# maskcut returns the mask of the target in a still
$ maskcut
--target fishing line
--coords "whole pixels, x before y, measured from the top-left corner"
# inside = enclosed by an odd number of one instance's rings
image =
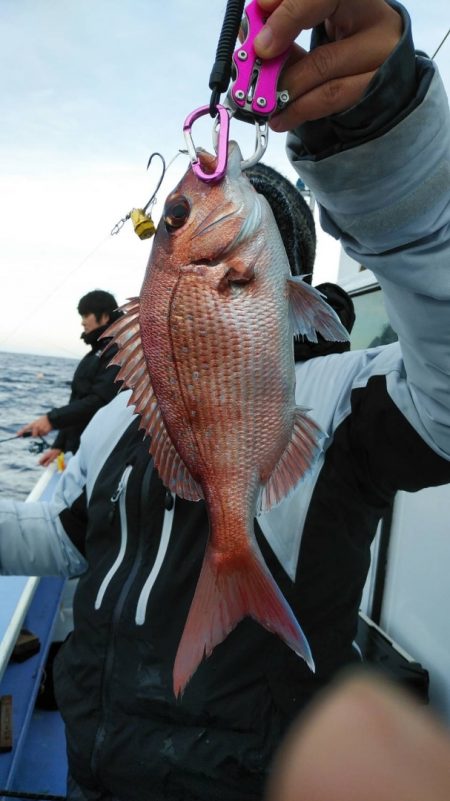
[[[93,254],[109,240],[109,236],[105,236],[81,261],[73,269],[69,271],[57,285],[41,300],[27,316],[27,320],[32,319],[41,308],[62,288],[69,278],[77,272]],[[16,328],[0,341],[0,346],[7,342],[19,332],[22,328],[22,324],[19,324]]]
[[[432,56],[432,60],[434,59],[437,54],[448,37],[450,33],[450,27],[447,32],[444,36],[442,40]]]
[[[109,233],[71,270],[67,273],[59,283],[37,304],[27,317],[27,320],[33,319],[37,312],[42,309],[52,297],[54,297],[73,275],[111,238]],[[156,193],[160,187],[163,180],[166,176],[169,169],[180,154],[185,152],[179,149],[166,166],[162,156],[161,155],[164,165],[164,171],[155,191],[150,199],[148,205],[156,202]],[[22,323],[20,323],[12,331],[7,334],[4,338],[0,339],[0,347],[9,341],[23,328]],[[152,159],[151,155],[147,166],[149,166]]]

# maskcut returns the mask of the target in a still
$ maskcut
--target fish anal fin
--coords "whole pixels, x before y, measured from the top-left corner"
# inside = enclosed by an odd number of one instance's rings
[[[306,638],[291,609],[259,554],[250,548],[245,558],[240,559],[239,567],[234,563],[234,569],[221,569],[221,564],[216,560],[210,542],[207,547],[197,586],[177,652],[173,672],[173,687],[176,697],[182,695],[187,684],[204,658],[209,657],[216,646],[221,643],[244,617],[251,617],[270,632],[276,634],[305,661],[314,672],[314,661]]]
[[[328,304],[321,293],[298,276],[292,276],[287,279],[290,303],[290,314],[295,336],[303,336],[312,342],[317,342],[317,331],[328,341],[348,341],[349,335],[333,308]]]
[[[259,512],[266,512],[281,501],[295,487],[308,471],[321,450],[320,439],[325,436],[319,427],[303,408],[297,407],[295,411],[293,429],[291,439],[261,491]]]

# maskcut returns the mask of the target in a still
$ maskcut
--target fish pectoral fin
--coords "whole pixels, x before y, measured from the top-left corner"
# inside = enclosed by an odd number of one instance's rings
[[[297,407],[295,411],[294,424],[291,439],[262,490],[259,503],[258,513],[268,511],[282,500],[299,482],[311,467],[316,457],[321,451],[320,439],[325,436],[319,427],[303,408]]]
[[[258,552],[251,548],[240,561],[239,568],[224,570],[214,556],[213,550],[209,542],[205,555],[197,586],[176,656],[173,672],[173,685],[175,696],[180,696],[199,665],[205,657],[209,657],[216,646],[221,643],[244,617],[251,617],[270,632],[276,634],[296,653],[306,661],[310,669],[314,672],[314,663],[308,642],[290,607]]]
[[[195,501],[203,498],[202,488],[193,478],[174,446],[166,429],[150,379],[142,345],[139,320],[139,298],[134,298],[122,307],[123,315],[107,330],[106,335],[111,338],[111,344],[118,345],[118,350],[110,363],[121,367],[115,381],[123,381],[125,385],[132,390],[129,405],[134,405],[136,413],[140,415],[140,427],[151,439],[149,449],[161,479],[165,486],[180,497]]]
[[[287,279],[290,302],[290,315],[295,336],[303,336],[312,342],[317,342],[317,331],[328,341],[348,341],[349,335],[333,308],[328,304],[321,293],[298,276],[292,276]]]

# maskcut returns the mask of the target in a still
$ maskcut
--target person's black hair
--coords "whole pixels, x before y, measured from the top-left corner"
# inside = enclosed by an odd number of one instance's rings
[[[116,299],[111,293],[99,289],[95,289],[82,297],[78,304],[77,310],[80,315],[94,314],[98,323],[103,314],[109,315],[110,321],[112,323],[121,316]]]
[[[290,265],[291,273],[295,275],[303,275],[306,282],[311,283],[314,264],[316,245],[316,237],[314,219],[311,210],[299,191],[291,181],[266,164],[260,162],[243,172],[249,179],[256,191],[264,196],[270,205],[283,241]]]
[[[336,283],[326,282],[315,286],[316,289],[322,293],[329,304],[335,311],[349,334],[351,333],[355,320],[355,311],[352,299],[348,293]]]

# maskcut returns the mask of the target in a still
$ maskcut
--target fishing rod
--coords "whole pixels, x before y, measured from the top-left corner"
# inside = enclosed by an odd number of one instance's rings
[[[31,443],[29,447],[30,452],[38,453],[42,453],[46,449],[51,447],[50,443],[43,437],[39,435],[40,442]],[[18,434],[1,439],[0,440],[0,444],[16,439],[27,438],[32,437],[32,432],[28,431],[19,436]]]
[[[0,438],[0,443],[2,443],[13,440],[13,439],[26,438],[31,437],[31,432],[29,431],[21,435],[21,437],[20,438],[18,434],[16,434],[12,436],[1,439]]]

